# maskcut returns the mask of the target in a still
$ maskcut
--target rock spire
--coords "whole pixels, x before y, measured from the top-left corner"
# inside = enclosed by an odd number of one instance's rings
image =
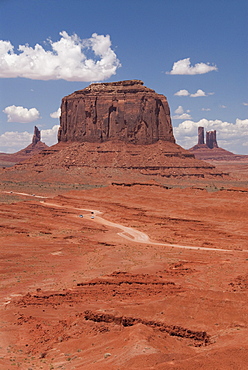
[[[207,131],[206,134],[206,143],[205,145],[204,138],[204,127],[198,127],[198,146],[204,146],[210,149],[217,148],[218,148],[216,133],[216,130]]]
[[[200,145],[204,144],[204,127],[198,127],[198,145]]]
[[[40,143],[41,137],[40,130],[35,126],[34,129],[34,134],[32,140],[32,145],[35,146],[39,141]]]
[[[218,147],[216,136],[216,130],[211,130],[213,131],[207,131],[206,134],[206,145],[209,146],[207,147],[211,149],[215,148],[219,148]]]

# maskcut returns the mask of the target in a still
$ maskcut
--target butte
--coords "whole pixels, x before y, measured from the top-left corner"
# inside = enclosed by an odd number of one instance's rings
[[[6,179],[14,174],[16,181],[29,180],[84,184],[118,184],[127,185],[139,183],[144,184],[157,184],[165,186],[172,183],[190,182],[224,178],[228,175],[219,171],[212,165],[197,159],[193,154],[176,144],[172,127],[169,106],[166,97],[145,86],[141,80],[128,80],[109,83],[94,83],[82,90],[77,91],[67,96],[62,99],[60,125],[58,133],[58,144],[44,150],[1,174],[1,179]]]

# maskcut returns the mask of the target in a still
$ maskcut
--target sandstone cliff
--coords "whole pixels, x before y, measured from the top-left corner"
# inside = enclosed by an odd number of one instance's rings
[[[58,137],[58,142],[102,142],[110,140],[120,140],[126,142],[138,144],[152,144],[159,140],[162,140],[174,143],[175,141],[173,134],[170,116],[170,112],[166,97],[155,92],[155,91],[144,86],[142,81],[138,80],[130,80],[110,83],[95,83],[84,89],[63,98],[61,108],[61,116]]]
[[[213,131],[207,131],[206,134],[206,145],[209,146],[207,147],[211,149],[215,148],[218,148],[217,140],[216,135],[216,130],[211,130]]]
[[[226,178],[226,174],[215,169],[212,165],[196,159],[193,154],[185,150],[175,143],[171,124],[169,107],[165,97],[144,86],[142,81],[131,80],[112,83],[105,83],[93,84],[83,90],[76,92],[62,99],[62,106],[61,123],[58,135],[59,143],[33,156],[11,169],[5,171],[1,178],[10,179],[14,178],[23,181],[30,179],[53,182],[103,185],[110,184],[143,183],[156,184],[180,184],[183,178],[184,183]],[[36,141],[37,131],[33,141]]]

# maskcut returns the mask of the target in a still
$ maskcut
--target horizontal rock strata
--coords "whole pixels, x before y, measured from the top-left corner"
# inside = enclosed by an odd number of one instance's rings
[[[72,181],[80,183],[82,182],[103,184],[115,182],[130,182],[151,181],[155,180],[160,181],[171,179],[190,179],[222,178],[227,175],[219,171],[211,164],[195,159],[194,155],[176,144],[160,141],[154,144],[144,146],[118,142],[107,141],[103,143],[60,143],[42,152],[36,156],[35,161],[30,160],[15,166],[15,176],[23,174],[26,178],[32,175],[32,172],[38,173],[40,179],[49,176],[49,181],[57,181],[70,182]]]

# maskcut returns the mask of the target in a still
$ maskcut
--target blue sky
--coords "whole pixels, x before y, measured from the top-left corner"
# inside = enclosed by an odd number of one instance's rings
[[[166,96],[169,101],[176,142],[187,149],[197,143],[197,126],[204,126],[207,130],[216,129],[219,146],[239,154],[248,154],[248,4],[246,0],[71,0],[0,0],[0,152],[15,152],[27,146],[31,141],[34,125],[38,126],[42,131],[42,140],[49,145],[55,144],[59,121],[57,112],[62,98],[76,90],[83,89],[92,82],[107,82],[131,79],[140,79],[148,87]]]

